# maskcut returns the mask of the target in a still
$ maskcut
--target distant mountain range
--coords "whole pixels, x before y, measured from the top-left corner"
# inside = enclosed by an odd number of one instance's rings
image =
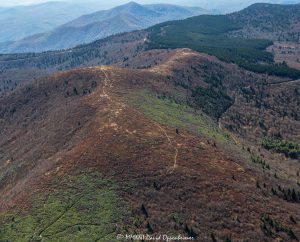
[[[77,3],[59,2],[48,2],[46,3],[26,6],[4,7],[0,8],[0,42],[15,41],[25,38],[25,37],[39,33],[51,31],[55,28],[84,14],[92,13],[97,10],[103,9],[101,5],[96,3],[92,5],[90,4]]]
[[[262,1],[252,0],[242,0],[244,1],[238,0],[225,0],[221,1],[201,0],[202,1],[196,0],[190,0],[188,4],[195,6],[199,5],[199,2],[201,2],[201,7],[206,8],[213,9],[217,9],[221,14],[231,13],[235,11],[239,11],[253,4],[260,2],[274,4],[295,4],[300,3],[300,1],[298,0],[266,0]],[[181,4],[186,1],[182,0],[176,0],[176,4],[182,5]]]
[[[163,22],[171,20],[177,20],[203,14],[208,14],[209,11],[196,7],[185,7],[165,4],[141,5],[131,1],[130,3],[113,8],[109,10],[105,10],[82,16],[72,21],[58,27],[52,31],[33,35],[17,41],[4,42],[0,44],[0,52],[5,53],[28,52],[37,52],[62,49],[73,47],[77,45],[91,42],[114,34],[139,30]]]

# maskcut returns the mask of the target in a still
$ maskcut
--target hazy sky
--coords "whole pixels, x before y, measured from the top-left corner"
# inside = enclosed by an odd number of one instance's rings
[[[0,5],[3,6],[23,5],[35,4],[52,1],[52,0],[8,0],[10,1],[4,0],[0,0]],[[190,5],[191,0],[162,0],[163,1],[155,0],[135,0],[135,2],[142,3],[142,4],[153,3],[174,3],[172,4],[179,3],[185,3],[188,5]],[[128,2],[132,0],[109,0],[111,1],[104,0],[100,0],[97,2],[103,2],[103,4],[105,4],[104,2],[110,2],[110,4],[116,5],[120,5]],[[86,1],[82,0],[56,0],[57,1],[62,1],[67,2],[65,1],[72,2],[89,2],[93,1],[95,2],[98,0],[90,0]],[[201,0],[195,1],[192,0],[194,3],[197,2],[201,2]],[[220,0],[222,1],[224,1],[224,0]]]
[[[257,2],[261,2],[284,3],[296,3],[300,2],[300,0],[136,0],[136,2],[144,4],[149,3],[167,3],[185,5],[194,6],[198,6],[206,8],[219,8],[233,6],[237,7],[238,6],[243,7],[251,4]],[[81,0],[63,0],[61,1],[76,2],[82,2],[86,3],[92,1],[97,2],[102,4],[103,2],[103,7],[107,8],[110,7],[123,4],[128,2],[131,0],[108,0],[110,1],[104,0],[85,0],[87,1]],[[4,0],[0,0],[0,6],[26,5],[31,4],[36,4],[44,2],[48,2],[50,0],[8,0],[10,1]],[[55,0],[60,1],[62,0]]]

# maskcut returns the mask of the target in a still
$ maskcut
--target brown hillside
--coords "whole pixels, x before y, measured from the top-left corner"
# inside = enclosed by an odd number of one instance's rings
[[[249,85],[262,81],[259,76],[245,72],[233,65],[221,63],[214,58],[185,50],[178,50],[169,55],[165,64],[149,69],[125,69],[105,66],[79,69],[60,73],[32,82],[0,100],[0,171],[1,177],[0,198],[0,240],[6,240],[8,235],[19,237],[21,232],[24,241],[45,237],[51,242],[66,234],[78,239],[85,234],[100,241],[115,241],[117,233],[179,234],[194,237],[198,241],[222,241],[229,239],[236,241],[296,241],[300,234],[299,224],[300,220],[299,203],[287,201],[271,192],[279,187],[296,189],[295,184],[283,174],[276,178],[272,175],[277,163],[271,163],[271,169],[262,169],[260,164],[251,163],[250,153],[242,148],[243,139],[239,140],[219,129],[216,120],[210,118],[199,109],[191,92],[196,87],[209,88],[212,84],[207,81],[207,73],[219,73],[224,81],[213,88],[219,90],[221,86],[233,99],[237,81]],[[117,203],[116,207],[124,206],[127,212],[126,216],[115,217],[103,233],[113,239],[99,238],[99,231],[89,233],[100,221],[86,223],[70,213],[80,212],[96,214],[95,207],[85,207],[83,200],[89,204],[93,194],[85,195],[90,186],[80,187],[87,179],[65,185],[64,180],[75,181],[79,177],[92,175],[96,172],[104,179],[117,183],[116,193],[122,203]],[[48,200],[54,199],[51,206],[55,205],[57,191],[66,192],[67,206],[56,215],[48,217]],[[34,212],[41,205],[46,215],[35,222]],[[226,112],[224,121],[236,106],[237,102]],[[48,198],[40,204],[33,203],[44,196]],[[95,185],[94,193],[107,185]],[[20,221],[27,221],[26,229],[22,229]],[[77,199],[72,203],[72,190]]]

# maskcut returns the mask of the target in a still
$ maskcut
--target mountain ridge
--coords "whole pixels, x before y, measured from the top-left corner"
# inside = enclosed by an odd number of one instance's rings
[[[16,41],[29,36],[32,35],[43,32],[50,31],[59,26],[71,20],[84,14],[90,13],[100,8],[99,4],[95,3],[93,7],[87,4],[61,2],[57,1],[58,2],[50,2],[27,6],[5,7],[1,9],[0,22],[2,27],[0,31],[0,42]]]
[[[292,56],[295,37],[287,35],[289,42],[280,42],[280,29],[284,26],[285,34],[294,31],[293,25],[276,18],[282,14],[290,21],[298,13],[287,11],[274,11],[271,19],[264,7],[258,7],[258,12],[233,15],[237,20],[228,16],[200,16],[178,21],[169,21],[144,30],[114,35],[88,44],[69,49],[39,53],[0,55],[0,241],[41,240],[62,241],[120,241],[120,236],[128,234],[148,234],[154,237],[166,234],[192,238],[196,241],[299,241],[300,235],[300,143],[300,80],[289,73],[270,72],[249,68],[255,64],[261,67],[289,70],[287,63],[275,63],[276,50],[268,52],[264,48],[273,48],[274,43]],[[252,29],[257,38],[264,35],[261,31],[270,23],[278,23],[269,29],[273,37],[266,40],[253,39],[242,33]],[[241,37],[233,37],[236,31],[240,31]],[[256,25],[255,19],[260,19],[261,25]],[[241,59],[248,65],[236,61]]]
[[[155,24],[169,20],[177,19],[181,19],[208,12],[209,11],[199,8],[182,7],[174,5],[141,5],[131,1],[130,3],[116,7],[112,9],[108,10],[99,11],[95,13],[82,16],[70,22],[58,27],[54,30],[48,33],[44,33],[31,36],[15,42],[0,43],[0,52],[8,53],[15,52],[38,52],[48,50],[64,49],[76,46],[77,45],[91,42],[114,34],[143,29]],[[121,17],[124,22],[120,21]],[[158,11],[154,10],[158,7]],[[34,45],[30,43],[34,41]]]
[[[249,159],[256,153],[253,146],[249,152],[239,144],[225,131],[219,128],[217,123],[199,109],[192,108],[188,102],[192,96],[186,89],[200,87],[209,90],[209,86],[230,90],[240,89],[241,79],[245,87],[264,82],[263,77],[245,72],[237,66],[222,62],[213,57],[186,49],[179,49],[164,53],[169,56],[161,65],[146,69],[136,69],[102,66],[89,67],[60,72],[32,82],[0,100],[0,133],[4,138],[0,140],[1,160],[0,164],[1,180],[0,222],[1,228],[0,239],[18,239],[20,229],[25,230],[24,239],[42,236],[54,240],[63,238],[68,240],[103,237],[114,242],[116,234],[128,232],[174,233],[194,237],[196,241],[216,239],[220,240],[233,239],[269,240],[275,236],[287,241],[294,241],[300,232],[298,225],[290,221],[290,215],[298,222],[299,215],[298,202],[286,201],[276,185],[286,190],[292,188],[298,193],[294,180],[297,174],[285,174],[285,170],[278,170],[280,166],[292,167],[294,163],[268,160],[269,170]],[[155,55],[155,51],[149,51],[144,58]],[[280,230],[272,227],[273,223],[280,224]],[[241,136],[236,141],[243,142]],[[207,80],[213,73],[215,77]],[[42,210],[43,218],[38,215]]]
[[[152,34],[151,28],[146,30],[112,36],[85,45],[81,45],[74,48],[60,51],[53,51],[41,53],[31,53],[4,55],[0,55],[0,59],[3,72],[0,74],[2,90],[0,90],[2,94],[12,89],[25,80],[32,78],[31,71],[40,76],[43,72],[68,69],[80,66],[103,64],[110,65],[120,65],[126,67],[127,61],[149,48],[149,39]],[[224,44],[234,49],[238,47],[242,47],[246,50],[250,48],[254,48],[251,52],[247,51],[245,52],[249,58],[248,60],[262,58],[263,61],[277,66],[270,69],[264,69],[264,65],[257,70],[263,73],[269,72],[273,75],[277,73],[286,76],[293,78],[297,77],[297,71],[288,69],[286,65],[300,69],[299,58],[297,60],[297,53],[300,53],[300,46],[295,42],[298,35],[287,35],[292,42],[277,42],[280,37],[280,33],[275,29],[282,26],[276,24],[273,35],[269,35],[270,40],[253,40],[248,38],[249,34],[254,26],[236,24],[234,18],[242,18],[236,13],[233,14],[219,17],[210,16],[210,24],[197,23],[203,29],[216,31],[215,24],[221,22],[217,29],[221,30],[222,34],[225,35],[223,39],[238,38],[232,42],[227,43],[222,40],[216,44],[216,36],[206,44],[213,47],[213,51],[224,47]],[[144,60],[147,64],[135,62],[136,67],[144,67],[155,64]],[[284,32],[288,33],[296,31],[297,29],[289,25],[284,28]],[[260,31],[252,31],[256,38],[258,38],[268,32],[262,32],[256,27]],[[189,42],[178,47],[189,47],[194,40],[189,38]],[[248,21],[252,20],[252,15],[247,14],[243,18]],[[16,68],[24,74],[20,76],[15,72]],[[238,31],[232,31],[232,27],[238,27]],[[206,16],[202,17],[193,18],[206,20]],[[154,47],[157,48],[162,48],[161,44]],[[230,19],[230,26],[225,23]],[[226,57],[224,53],[218,57]],[[262,18],[264,24],[268,21]],[[176,36],[175,40],[183,35]],[[222,19],[219,21],[214,21],[214,19]],[[289,13],[288,17],[294,15]],[[255,18],[260,18],[260,16],[255,16]],[[184,32],[188,27],[184,27]],[[224,30],[229,32],[224,34]],[[202,47],[199,51],[204,51]],[[158,26],[164,26],[163,23]],[[267,50],[263,49],[268,46]],[[170,39],[174,42],[174,38]],[[291,63],[290,58],[293,58]],[[185,21],[179,21],[184,23]],[[291,54],[287,53],[294,52]]]

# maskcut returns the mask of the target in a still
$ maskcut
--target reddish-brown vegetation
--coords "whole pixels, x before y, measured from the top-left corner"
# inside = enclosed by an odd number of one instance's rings
[[[212,84],[207,79],[207,73],[222,75],[222,88],[235,100],[235,104],[225,113],[220,126],[229,123],[233,125],[232,132],[239,134],[240,142],[256,147],[255,142],[261,135],[263,128],[257,128],[257,132],[248,140],[244,140],[249,133],[245,129],[245,125],[253,129],[250,122],[242,125],[236,120],[230,121],[231,113],[239,113],[243,117],[257,114],[268,115],[268,109],[259,109],[253,105],[251,96],[248,103],[244,101],[246,97],[236,90],[240,88],[254,88],[255,94],[261,83],[268,86],[260,93],[266,93],[265,102],[275,102],[277,97],[284,100],[280,93],[294,88],[292,83],[271,85],[261,76],[245,72],[233,65],[223,63],[212,57],[195,53],[188,50],[178,50],[168,54],[166,63],[151,69],[134,70],[111,67],[99,67],[79,69],[56,74],[31,83],[0,100],[0,172],[1,176],[0,201],[1,210],[6,211],[15,205],[26,209],[28,194],[50,193],[55,186],[55,177],[95,171],[119,184],[118,192],[130,210],[130,216],[119,222],[131,233],[177,234],[192,235],[199,241],[223,240],[227,238],[236,241],[263,241],[292,240],[292,236],[283,229],[278,231],[271,226],[270,218],[279,222],[285,228],[291,229],[295,235],[300,236],[299,225],[290,221],[290,215],[298,222],[300,218],[299,204],[286,201],[271,192],[279,185],[286,187],[294,187],[295,182],[284,173],[278,178],[273,176],[279,166],[276,162],[272,162],[270,153],[265,153],[272,170],[266,170],[251,161],[250,156],[260,152],[253,150],[243,150],[242,145],[226,144],[216,139],[209,138],[200,133],[181,130],[177,134],[174,128],[156,122],[131,105],[127,98],[140,90],[144,90],[193,106],[191,90],[199,85],[206,89]],[[296,139],[297,135],[286,131],[285,124],[278,122],[287,138]],[[297,120],[286,118],[287,122],[295,122],[294,128],[298,125]],[[281,105],[274,112],[279,116]],[[291,98],[289,104],[294,102]]]

